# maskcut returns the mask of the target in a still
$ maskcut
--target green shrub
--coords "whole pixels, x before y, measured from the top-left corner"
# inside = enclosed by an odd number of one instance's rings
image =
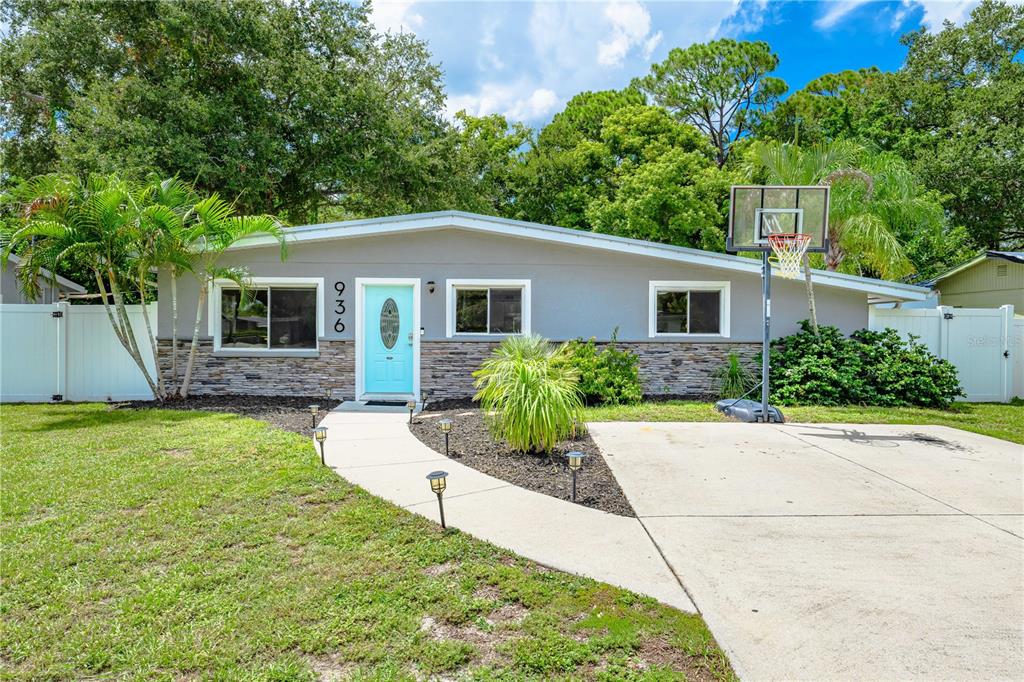
[[[579,372],[571,365],[568,345],[555,346],[541,336],[513,336],[504,340],[473,374],[478,391],[474,399],[480,402],[490,429],[495,438],[506,441],[513,449],[525,452],[550,452],[559,441],[572,436],[583,423],[583,397],[579,387]]]
[[[785,405],[802,404],[833,406],[850,405],[948,407],[956,397],[963,395],[955,367],[949,362],[936,357],[914,337],[906,341],[893,329],[880,332],[861,330],[846,338],[836,327],[821,327],[819,336],[813,335],[808,322],[804,320],[801,332],[772,342],[771,389],[773,402]]]
[[[738,355],[734,353],[729,353],[725,364],[713,373],[713,379],[716,384],[717,394],[720,399],[737,398],[743,397],[754,385],[756,381],[751,373],[742,363]]]
[[[580,388],[587,404],[608,404],[612,405],[633,404],[640,402],[643,396],[643,391],[638,369],[639,359],[635,353],[618,348],[616,341],[617,329],[611,341],[603,350],[599,351],[593,338],[587,341],[579,339],[567,343],[571,356],[571,362],[580,375]]]

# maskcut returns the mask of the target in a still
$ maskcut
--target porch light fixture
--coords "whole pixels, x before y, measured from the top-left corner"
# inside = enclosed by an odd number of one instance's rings
[[[417,404],[415,399],[411,399],[407,402],[406,406],[409,411],[409,424],[413,424],[413,415]]]
[[[447,458],[449,455],[449,437],[453,424],[453,420],[449,418],[443,418],[438,423],[438,429],[444,434],[445,440],[445,454]]]
[[[572,502],[576,503],[577,495],[577,473],[582,467],[583,461],[587,454],[579,451],[571,451],[566,454],[568,461],[568,466],[572,474]]]
[[[446,528],[442,496],[446,488],[446,482],[447,472],[443,471],[433,471],[426,477],[430,484],[431,489],[437,496],[439,505],[440,521],[441,528]]]
[[[317,418],[320,408],[318,404],[313,404],[309,406],[312,417],[312,427],[316,429]]]
[[[427,290],[429,294],[433,294],[435,292],[436,286],[436,282],[434,281],[428,281],[427,284]]]
[[[315,439],[319,445],[321,457],[321,464],[325,465],[324,445],[327,435],[327,427],[321,427],[323,426],[314,428],[314,433]]]

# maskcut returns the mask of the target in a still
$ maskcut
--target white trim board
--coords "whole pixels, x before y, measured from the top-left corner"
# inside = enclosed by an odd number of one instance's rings
[[[760,261],[750,258],[669,245],[585,231],[456,211],[445,211],[291,227],[285,233],[290,243],[323,241],[410,232],[455,228],[597,249],[605,251],[638,255],[759,275],[761,267]],[[930,292],[928,288],[820,270],[814,270],[811,276],[816,284],[862,292],[902,300],[924,300]],[[277,240],[267,236],[254,236],[238,241],[230,250],[237,250],[268,246],[279,246]]]
[[[500,279],[472,278],[470,279],[447,279],[445,291],[446,331],[446,338],[474,338],[479,339],[496,338],[502,338],[513,334],[477,333],[458,333],[455,329],[455,296],[457,288],[478,288],[482,289],[499,288],[522,289],[521,313],[522,317],[520,335],[527,335],[531,334],[531,279]]]
[[[356,379],[355,400],[401,397],[420,401],[421,386],[420,378],[421,332],[422,327],[421,316],[421,280],[417,278],[363,278],[357,277],[354,282],[355,290],[355,328],[354,332],[355,348],[355,373]],[[412,325],[413,343],[413,390],[411,394],[378,395],[380,394],[366,394],[363,356],[365,352],[364,346],[365,314],[364,294],[366,285],[382,285],[413,286],[413,321]]]
[[[731,284],[729,281],[672,281],[658,280],[649,282],[648,301],[648,335],[650,339],[730,339]],[[719,310],[720,322],[718,333],[657,333],[657,303],[656,296],[659,291],[717,291],[720,295],[720,306]]]

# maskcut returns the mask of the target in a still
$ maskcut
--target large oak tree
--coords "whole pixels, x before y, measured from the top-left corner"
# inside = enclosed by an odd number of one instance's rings
[[[368,8],[339,0],[232,0],[121,2],[50,0],[9,0],[2,11],[11,29],[0,45],[0,79],[4,84],[0,113],[0,140],[6,180],[54,171],[178,174],[201,190],[236,199],[240,211],[275,213],[295,222],[316,219],[326,205],[342,215],[432,209],[445,177],[424,149],[449,132],[440,114],[444,102],[439,69],[432,64],[424,44],[408,34],[378,36],[368,21]]]

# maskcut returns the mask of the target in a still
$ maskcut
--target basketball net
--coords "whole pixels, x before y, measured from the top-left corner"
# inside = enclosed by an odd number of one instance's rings
[[[787,233],[785,234],[768,234],[768,240],[775,255],[773,262],[780,277],[792,279],[798,279],[801,274],[803,257],[807,250],[811,241],[811,234]]]

